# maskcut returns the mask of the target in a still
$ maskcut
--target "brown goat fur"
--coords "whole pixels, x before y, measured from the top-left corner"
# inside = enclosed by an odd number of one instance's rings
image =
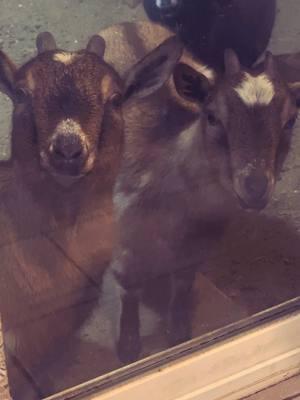
[[[44,33],[37,37],[38,54],[18,69],[5,53],[0,52],[0,89],[11,98],[14,106],[12,134],[12,161],[1,166],[0,221],[1,225],[0,250],[4,278],[1,288],[1,312],[6,333],[6,345],[10,352],[23,361],[31,374],[39,371],[42,362],[47,364],[48,356],[52,359],[55,347],[59,350],[64,341],[87,316],[88,312],[76,312],[79,305],[98,290],[104,270],[109,262],[114,241],[114,216],[112,204],[112,194],[123,150],[123,104],[134,99],[138,102],[158,90],[170,76],[175,65],[182,52],[182,47],[176,38],[167,39],[164,43],[129,69],[127,76],[122,79],[112,66],[104,61],[105,41],[97,35],[91,38],[86,49],[74,53],[57,49],[52,34]],[[39,321],[40,316],[53,311],[54,316]],[[70,311],[55,314],[59,310],[66,309],[71,306],[75,307]],[[56,331],[49,330],[49,324],[56,324]],[[97,248],[95,243],[91,234],[97,238]]]

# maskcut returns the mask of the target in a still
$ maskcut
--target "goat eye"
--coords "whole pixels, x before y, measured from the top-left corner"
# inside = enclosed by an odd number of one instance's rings
[[[292,117],[294,118],[289,119],[285,125],[284,124],[284,129],[287,130],[291,130],[294,126],[297,120],[297,117]]]
[[[208,112],[207,115],[207,123],[208,121],[209,125],[214,126],[218,125],[219,121],[218,120],[212,112]]]
[[[113,106],[113,107],[118,108],[122,105],[122,101],[123,99],[121,93],[115,93],[111,96],[110,101]]]
[[[15,94],[16,102],[19,103],[23,103],[27,100],[28,96],[28,93],[26,89],[20,87],[15,90]]]

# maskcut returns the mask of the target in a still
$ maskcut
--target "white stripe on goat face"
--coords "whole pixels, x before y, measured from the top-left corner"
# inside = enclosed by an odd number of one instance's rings
[[[269,105],[274,97],[275,93],[274,85],[267,75],[263,73],[257,76],[253,76],[246,72],[242,81],[239,85],[234,88],[235,91],[243,102],[248,106],[260,105],[265,106]]]
[[[67,65],[73,63],[78,56],[78,54],[77,53],[67,52],[58,52],[60,53],[55,53],[53,57],[53,60],[64,64]]]

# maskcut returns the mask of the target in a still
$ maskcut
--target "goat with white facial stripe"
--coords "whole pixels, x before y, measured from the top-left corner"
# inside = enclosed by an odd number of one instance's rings
[[[297,99],[299,95],[293,86],[288,86],[289,76],[276,69],[276,59],[269,53],[264,63],[255,70],[247,70],[242,68],[236,54],[229,50],[224,56],[225,74],[219,74],[198,63],[185,53],[174,70],[173,79],[156,94],[137,104],[127,104],[124,110],[126,131],[124,160],[115,190],[114,202],[119,220],[119,236],[111,268],[112,272],[121,288],[122,311],[120,321],[120,334],[117,344],[120,359],[126,363],[136,360],[141,349],[138,304],[143,297],[144,290],[152,286],[155,293],[157,280],[170,276],[172,292],[165,317],[170,344],[174,345],[190,338],[189,302],[195,266],[200,266],[211,243],[222,234],[228,220],[240,205],[244,208],[260,210],[267,205],[283,162],[289,150],[292,130],[297,114]],[[121,72],[136,57],[135,42],[140,53],[151,46],[158,35],[170,34],[161,27],[147,23],[136,23],[116,26],[101,32],[111,50],[107,55]]]
[[[271,54],[267,54],[265,62],[257,70],[246,71],[241,68],[237,57],[232,51],[228,51],[225,56],[226,76],[216,87],[205,102],[203,112],[205,117],[203,121],[205,144],[210,159],[218,161],[221,182],[232,182],[233,190],[244,207],[261,209],[266,206],[274,187],[275,182],[290,145],[291,132],[297,117],[296,92],[292,91],[280,74],[276,66],[276,61]]]

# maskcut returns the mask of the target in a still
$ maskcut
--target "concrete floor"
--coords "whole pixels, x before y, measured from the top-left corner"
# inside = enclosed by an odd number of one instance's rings
[[[299,236],[300,224],[300,126],[298,122],[294,137],[293,148],[272,202],[266,211],[257,218],[243,217],[222,242],[214,258],[207,267],[206,274],[208,278],[202,280],[202,287],[198,288],[201,293],[201,302],[196,314],[201,316],[202,321],[200,325],[198,316],[194,328],[194,336],[214,329],[253,313],[300,295],[300,240]],[[89,36],[114,23],[143,18],[142,6],[132,9],[127,4],[135,0],[12,0],[8,1],[0,0],[2,12],[0,16],[0,46],[18,63],[28,59],[35,51],[35,36],[41,31],[48,30],[54,34],[60,47],[68,49],[75,49],[85,46]],[[300,0],[278,0],[279,13],[270,47],[275,54],[300,50]],[[78,383],[80,379],[87,379],[108,371],[99,368],[99,356],[93,367],[91,359],[82,364],[83,353],[89,354],[87,350],[80,352],[81,341],[71,345],[78,351],[68,375],[63,375],[66,370],[55,365],[56,374],[52,379],[58,383],[54,390],[59,390]],[[10,158],[10,137],[9,133],[11,105],[7,98],[0,94],[0,159]],[[99,336],[92,337],[94,333],[103,329],[103,314],[96,313],[96,320],[91,321],[95,328],[86,331],[82,330],[81,335],[86,338],[90,347],[89,356],[95,352],[92,342],[100,344]],[[206,316],[203,305],[207,302],[211,303],[212,292],[216,300],[215,311]],[[146,355],[164,349],[167,344],[155,342],[149,344]],[[89,365],[93,372],[82,375],[83,365]],[[120,366],[114,359],[111,365],[103,363],[105,368],[116,368]],[[57,382],[59,376],[64,376],[64,382]],[[47,369],[46,378],[50,380],[50,374]],[[239,241],[238,251],[235,240],[237,237]],[[107,342],[107,331],[103,340]],[[91,224],[86,228],[93,231]]]

